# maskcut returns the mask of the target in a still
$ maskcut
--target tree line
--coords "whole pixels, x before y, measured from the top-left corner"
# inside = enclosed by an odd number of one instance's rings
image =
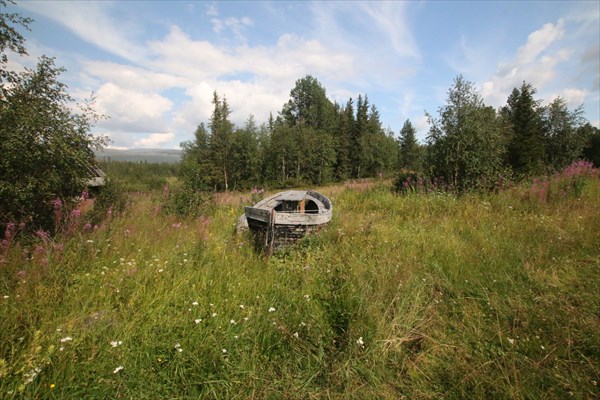
[[[311,75],[298,80],[290,93],[290,100],[284,104],[276,118],[271,114],[267,123],[258,126],[253,116],[249,117],[243,127],[235,127],[230,120],[231,111],[226,98],[214,93],[212,102],[214,109],[208,126],[202,123],[196,129],[193,140],[183,143],[182,177],[192,188],[207,190],[222,190],[246,188],[258,185],[287,186],[304,183],[316,184],[353,178],[362,178],[390,172],[397,166],[397,146],[393,133],[383,130],[377,106],[369,104],[368,96],[359,95],[355,105],[353,99],[349,99],[345,106],[329,100],[321,83]]]
[[[504,106],[498,109],[486,105],[472,82],[458,76],[449,90],[446,102],[438,111],[438,117],[427,113],[430,127],[425,144],[417,142],[415,128],[410,120],[406,120],[396,140],[394,133],[383,128],[377,107],[369,102],[367,95],[359,95],[355,102],[351,97],[344,105],[329,100],[325,89],[317,79],[309,75],[296,81],[289,98],[275,117],[271,114],[267,123],[258,126],[252,115],[242,127],[236,127],[230,120],[231,111],[226,98],[213,93],[213,112],[207,127],[203,122],[196,128],[194,140],[182,143],[184,152],[181,173],[184,182],[191,188],[201,190],[218,190],[241,189],[259,185],[285,187],[303,184],[313,184],[393,174],[401,171],[421,174],[424,179],[437,179],[458,191],[493,187],[499,180],[517,180],[558,170],[581,158],[586,158],[598,164],[599,130],[584,120],[582,107],[571,110],[564,99],[558,97],[546,105],[535,97],[536,89],[526,82],[513,90]]]

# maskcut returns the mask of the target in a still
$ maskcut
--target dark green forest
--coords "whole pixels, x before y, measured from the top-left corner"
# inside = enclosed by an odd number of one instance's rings
[[[585,158],[598,164],[598,129],[586,122],[581,106],[571,111],[563,98],[557,98],[545,106],[543,100],[535,98],[536,89],[526,82],[513,90],[504,106],[497,110],[485,104],[474,84],[458,76],[448,91],[446,103],[439,108],[437,116],[427,114],[431,127],[425,143],[419,143],[416,138],[416,131],[410,120],[406,120],[397,137],[394,132],[384,129],[376,105],[370,103],[367,93],[355,99],[350,98],[344,106],[328,99],[325,87],[314,77],[309,75],[297,80],[289,99],[275,117],[271,114],[268,122],[259,126],[251,114],[243,127],[236,127],[230,120],[231,110],[225,95],[213,94],[213,113],[209,122],[200,124],[194,133],[194,140],[182,143],[184,153],[180,174],[187,186],[196,190],[218,190],[244,189],[258,185],[286,187],[372,177],[417,174],[423,179],[445,182],[445,187],[461,192],[476,189],[493,188],[499,181],[518,180],[559,170],[577,160]]]

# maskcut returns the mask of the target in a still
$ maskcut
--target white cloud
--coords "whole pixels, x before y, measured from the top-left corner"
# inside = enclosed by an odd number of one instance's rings
[[[493,76],[482,84],[481,94],[487,103],[497,107],[504,104],[511,90],[515,87],[519,87],[523,81],[530,83],[539,90],[543,89],[554,80],[557,74],[557,65],[568,60],[572,54],[572,50],[561,48],[556,49],[565,33],[564,22],[561,18],[556,24],[547,23],[538,30],[530,34],[525,44],[519,48],[513,60],[506,62],[500,63],[497,70]]]
[[[83,61],[82,65],[84,69],[84,73],[93,78],[99,79],[103,82],[109,82],[121,88],[142,91],[159,91],[175,87],[184,87],[189,84],[189,80],[185,78],[180,77],[170,74],[157,72],[144,68],[110,62],[96,61]]]
[[[215,16],[219,15],[218,10],[215,3],[212,3],[208,5],[206,9],[206,15],[211,16]]]
[[[166,131],[167,128],[164,119],[164,114],[172,109],[172,101],[155,93],[145,93],[137,92],[121,88],[113,83],[106,83],[100,87],[96,94],[96,99],[97,111],[110,117],[110,119],[99,122],[98,127],[131,132],[155,132]]]
[[[61,24],[85,41],[89,42],[106,51],[132,61],[139,60],[144,57],[144,49],[128,39],[138,30],[131,22],[127,23],[122,20],[117,21],[109,16],[110,2],[96,2],[90,1],[80,2],[25,1],[18,5],[33,13],[41,14]]]
[[[418,117],[411,121],[417,132],[417,137],[421,142],[425,142],[430,127],[428,119],[429,118],[424,115]]]
[[[548,103],[550,103],[559,97],[563,98],[571,109],[579,106],[583,104],[587,94],[587,91],[585,90],[573,88],[565,88],[558,94],[554,94],[549,97]]]
[[[360,9],[371,18],[370,24],[374,27],[379,28],[387,38],[398,55],[402,57],[409,57],[416,58],[420,56],[409,26],[406,16],[406,8],[407,4],[404,2],[366,2],[360,4]]]
[[[253,21],[251,18],[247,17],[238,18],[234,17],[229,17],[224,19],[214,18],[211,19],[211,23],[213,27],[213,31],[216,33],[220,33],[227,29],[232,31],[236,37],[241,37],[241,31],[246,27],[253,26]]]
[[[549,47],[550,45],[563,37],[565,31],[564,26],[564,22],[561,18],[557,23],[558,24],[547,23],[540,29],[530,34],[527,41],[524,46],[520,47],[518,50],[515,62],[517,64],[527,64],[535,61],[538,55]]]
[[[141,139],[134,142],[134,147],[147,148],[158,148],[162,145],[173,140],[176,136],[172,133],[153,133],[146,137]]]

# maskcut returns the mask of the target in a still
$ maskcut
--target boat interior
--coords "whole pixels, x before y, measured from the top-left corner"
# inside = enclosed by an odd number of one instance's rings
[[[274,207],[275,211],[279,212],[288,213],[297,213],[316,214],[319,212],[319,208],[318,204],[314,201],[310,199],[303,199],[301,200],[284,200],[280,201],[278,205]]]

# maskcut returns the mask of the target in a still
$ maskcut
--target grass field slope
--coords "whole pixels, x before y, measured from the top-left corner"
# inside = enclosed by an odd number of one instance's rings
[[[129,211],[97,227],[79,230],[66,237],[42,238],[29,247],[4,240],[0,268],[0,392],[5,399],[280,399],[592,399],[600,397],[600,206],[600,181],[597,171],[574,178],[560,175],[487,195],[475,194],[414,193],[401,196],[392,193],[385,181],[318,187],[335,205],[334,219],[323,232],[269,258],[252,250],[250,236],[235,236],[234,224],[251,198],[245,192],[221,196],[213,213],[196,219],[180,219],[160,213],[160,193],[131,195]]]

